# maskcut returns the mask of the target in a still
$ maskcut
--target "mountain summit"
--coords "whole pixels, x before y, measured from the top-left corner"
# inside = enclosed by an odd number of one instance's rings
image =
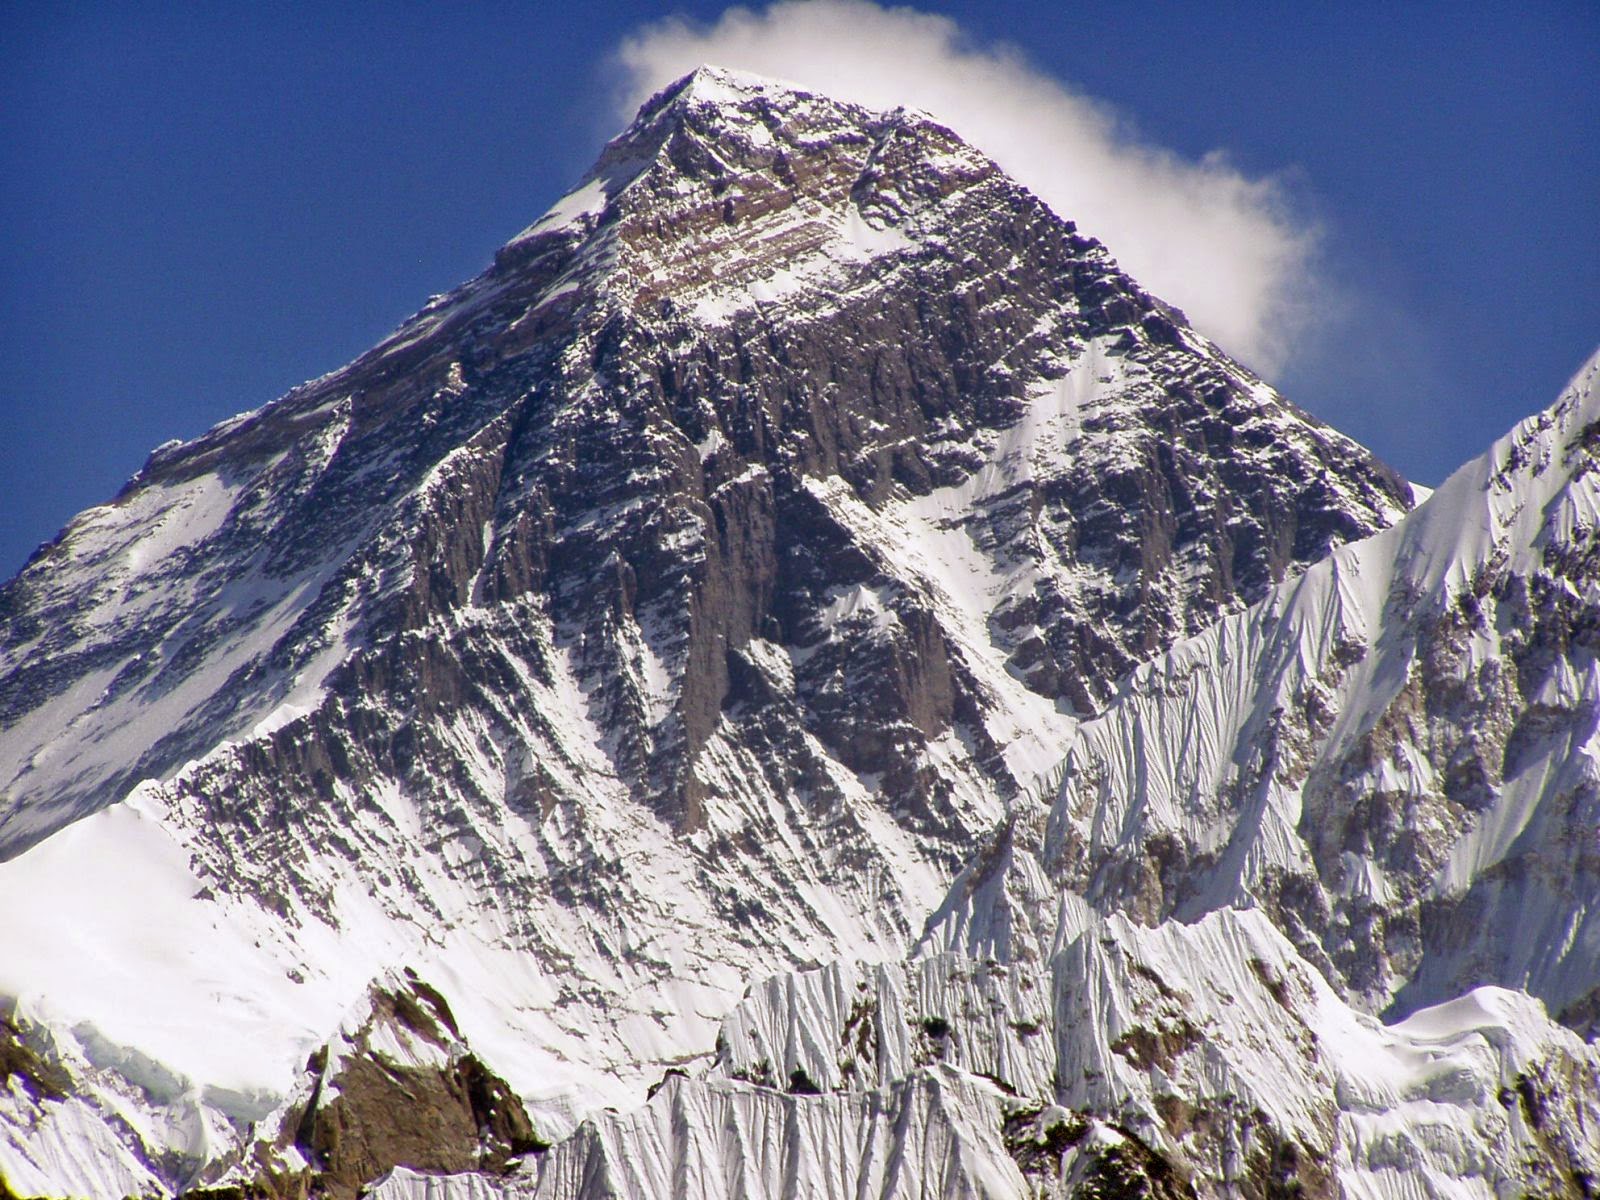
[[[443,612],[489,615],[535,603],[556,647],[606,678],[582,705],[615,735],[605,757],[678,823],[700,824],[700,754],[723,722],[739,656],[752,641],[814,648],[838,634],[823,593],[871,581],[880,564],[818,562],[884,536],[901,555],[930,550],[906,601],[933,639],[968,643],[966,671],[998,675],[991,699],[956,666],[890,700],[906,727],[878,749],[851,732],[823,742],[853,771],[910,770],[922,746],[952,724],[960,692],[979,746],[995,705],[1025,741],[1054,743],[1057,711],[1093,712],[1128,666],[1340,544],[1390,523],[1410,502],[1407,486],[1356,446],[1298,413],[1118,272],[1108,256],[940,125],[912,113],[879,114],[707,68],[652,99],[577,190],[499,252],[491,271],[429,306],[357,362],[186,445],[162,447],[114,502],[83,514],[5,590],[2,854],[211,752],[315,709],[339,677]],[[854,687],[824,694],[803,681],[798,701],[824,727],[870,699]],[[964,614],[938,634],[932,587]],[[1025,782],[989,745],[979,772]]]
[[[0,1168],[16,1193],[353,1195],[392,1167],[382,1194],[579,1196],[1012,1195],[1127,1175],[1179,1195],[1345,1179],[1333,1144],[1362,1037],[1403,1063],[1442,1037],[1439,1099],[1488,1130],[1427,1167],[1447,1188],[1478,1155],[1531,1145],[1575,1173],[1596,1103],[1593,1050],[1511,993],[1404,1030],[1357,1015],[1404,983],[1416,958],[1390,953],[1369,979],[1292,921],[1292,891],[1250,914],[1260,877],[1215,857],[1232,809],[1194,789],[1229,769],[1204,733],[1130,773],[1105,741],[1139,694],[1225,707],[1157,662],[1273,611],[1332,554],[1405,518],[1413,489],[1357,445],[1294,408],[1122,273],[1107,252],[927,115],[871,112],[796,88],[705,67],[653,97],[574,191],[500,250],[486,273],[430,304],[357,361],[191,443],[160,448],[114,501],[78,516],[0,596],[0,912],[29,914],[0,934],[1,1060],[20,1082],[0,1110]],[[1224,808],[1204,823],[1124,817],[1149,791]],[[1415,1118],[1399,1064],[1369,1098],[1401,1141]],[[1247,1046],[1303,1048],[1306,1069],[1269,1089]],[[1239,706],[1260,682],[1225,640],[1207,654]],[[1481,1097],[1541,1069],[1523,1129]],[[1484,1011],[1515,1025],[1486,1059],[1473,1039]],[[1523,984],[1497,966],[1451,972],[1451,984]],[[1126,751],[1181,728],[1138,715]],[[1215,1034],[1205,1087],[1177,1068]],[[1371,877],[1355,844],[1328,883]],[[1177,983],[1191,969],[1217,982],[1190,1005]],[[1474,836],[1470,814],[1439,837]],[[1430,738],[1423,716],[1395,737]]]

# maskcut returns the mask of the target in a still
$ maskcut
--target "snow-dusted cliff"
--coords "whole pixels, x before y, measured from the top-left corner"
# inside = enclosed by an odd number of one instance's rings
[[[0,592],[0,1171],[17,1194],[350,1194],[394,1165],[385,1195],[927,1195],[1104,1194],[1122,1178],[1180,1195],[1291,1182],[1401,1196],[1536,1182],[1592,1169],[1594,1052],[1523,996],[1492,990],[1386,1029],[1355,1010],[1414,1009],[1484,983],[1529,988],[1585,1029],[1594,848],[1561,860],[1563,822],[1590,820],[1592,528],[1588,393],[1524,428],[1483,470],[1484,516],[1456,479],[1403,523],[1412,489],[1357,446],[1293,408],[1118,271],[1110,256],[925,115],[870,112],[765,81],[704,69],[652,99],[573,193],[502,249],[488,272],[430,305],[357,362],[186,444],[162,447],[115,501],[81,515]],[[1519,904],[1539,920],[1538,950],[1504,924]]]
[[[1600,1048],[1552,1020],[1539,994],[1581,1028],[1591,1026],[1600,962],[1590,928],[1595,903],[1596,571],[1593,558],[1600,522],[1600,355],[1549,410],[1525,421],[1394,528],[1354,545],[1133,673],[1105,714],[1077,728],[1052,809],[1021,803],[951,888],[913,957],[897,963],[846,961],[761,981],[724,1022],[706,1072],[664,1079],[643,1107],[593,1118],[555,1148],[502,1179],[393,1172],[375,1192],[389,1200],[476,1195],[557,1198],[860,1196],[1328,1196],[1445,1198],[1592,1194],[1600,1172]],[[1373,805],[1396,804],[1411,855],[1432,855],[1426,873],[1365,828],[1357,841],[1317,801],[1319,772],[1332,771]],[[1316,926],[1281,899],[1296,867],[1325,908]],[[1408,905],[1428,921],[1400,957],[1383,930],[1407,921]],[[1337,833],[1344,841],[1333,879],[1317,876],[1313,846]],[[1379,962],[1386,987],[1363,993],[1344,963]],[[1483,774],[1446,774],[1466,742]],[[1388,1025],[1358,1010],[1399,995]],[[1188,889],[1191,907],[1160,898],[1162,885]],[[1386,888],[1376,929],[1372,893],[1340,880]],[[1370,923],[1352,930],[1352,896]]]
[[[1146,921],[1189,920],[1224,905],[1261,905],[1319,971],[1366,1008],[1403,1014],[1486,982],[1528,990],[1579,1031],[1594,1032],[1600,1011],[1600,398],[1600,358],[1587,364],[1552,409],[1524,421],[1394,528],[1336,552],[1247,612],[1229,617],[1129,675],[1108,710],[1076,730],[1047,822],[1027,813],[997,843],[991,866],[973,870],[931,934],[932,943],[1009,957],[1053,944],[1050,922],[1032,920],[1039,898],[1067,891]]]

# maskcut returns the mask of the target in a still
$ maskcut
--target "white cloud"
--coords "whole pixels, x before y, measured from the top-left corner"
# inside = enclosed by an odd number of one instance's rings
[[[878,110],[903,105],[926,110],[974,144],[1086,233],[1101,239],[1129,272],[1151,291],[1186,311],[1199,329],[1262,372],[1276,372],[1284,365],[1317,297],[1311,265],[1315,231],[1290,213],[1278,181],[1245,176],[1216,151],[1196,162],[1133,138],[1108,108],[1040,72],[1012,48],[974,45],[952,20],[906,8],[884,8],[864,0],[781,0],[761,11],[732,7],[709,27],[674,18],[647,26],[623,43],[617,56],[626,74],[626,113],[668,82],[706,63],[782,78]]]

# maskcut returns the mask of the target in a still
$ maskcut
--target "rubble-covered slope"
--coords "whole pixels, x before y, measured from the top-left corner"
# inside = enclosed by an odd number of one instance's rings
[[[1600,419],[1600,357],[1587,364],[1553,408],[1521,423],[1485,456],[1461,469],[1398,526],[1337,552],[1247,612],[1229,617],[1129,675],[1108,710],[1076,731],[1049,819],[1022,810],[963,879],[930,930],[929,943],[1024,960],[1047,952],[1055,937],[1049,899],[1066,891],[1142,921],[1190,920],[1224,905],[1259,905],[1330,982],[1367,1009],[1401,1015],[1487,982],[1532,992],[1562,1021],[1589,1035],[1600,1027]]]
[[[557,1137],[599,1104],[625,1102],[667,1066],[703,1057],[745,980],[786,966],[903,953],[975,842],[1017,797],[1043,789],[1077,719],[1099,708],[1124,670],[1408,508],[1411,490],[1355,444],[1298,412],[1119,272],[1105,251],[924,115],[868,112],[788,88],[707,69],[653,99],[570,197],[500,251],[491,270],[425,309],[357,362],[186,444],[162,447],[115,501],[81,515],[0,592],[0,908],[30,916],[0,928],[0,998],[76,1080],[71,1120],[92,1125],[123,1191],[173,1190],[245,1152],[373,981],[410,966],[447,996],[465,1039],[525,1102],[539,1136]],[[0,1143],[7,1172],[40,1140],[12,1126]],[[69,1109],[48,1097],[26,1111],[62,1131]],[[65,1148],[31,1178],[69,1178]]]

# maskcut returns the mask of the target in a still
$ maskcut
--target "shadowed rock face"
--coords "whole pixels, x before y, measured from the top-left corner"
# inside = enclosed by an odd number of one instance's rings
[[[1344,543],[1388,525],[1409,507],[1410,489],[1370,455],[1285,402],[1121,273],[1107,254],[941,126],[915,113],[876,114],[804,93],[701,71],[658,96],[605,152],[585,185],[498,253],[488,272],[430,305],[362,359],[188,445],[161,448],[114,502],[83,514],[0,592],[0,856],[10,856],[155,778],[147,803],[217,905],[275,913],[285,929],[356,927],[351,906],[384,914],[387,934],[436,947],[447,935],[534,961],[552,982],[519,1013],[588,1068],[660,1073],[713,1019],[665,990],[683,979],[727,1000],[752,970],[910,944],[946,882],[1015,796],[1044,788],[1076,719],[1102,708],[1127,670]],[[662,1030],[647,1064],[611,1016],[622,1009]],[[281,970],[318,977],[317,952],[285,935]]]

